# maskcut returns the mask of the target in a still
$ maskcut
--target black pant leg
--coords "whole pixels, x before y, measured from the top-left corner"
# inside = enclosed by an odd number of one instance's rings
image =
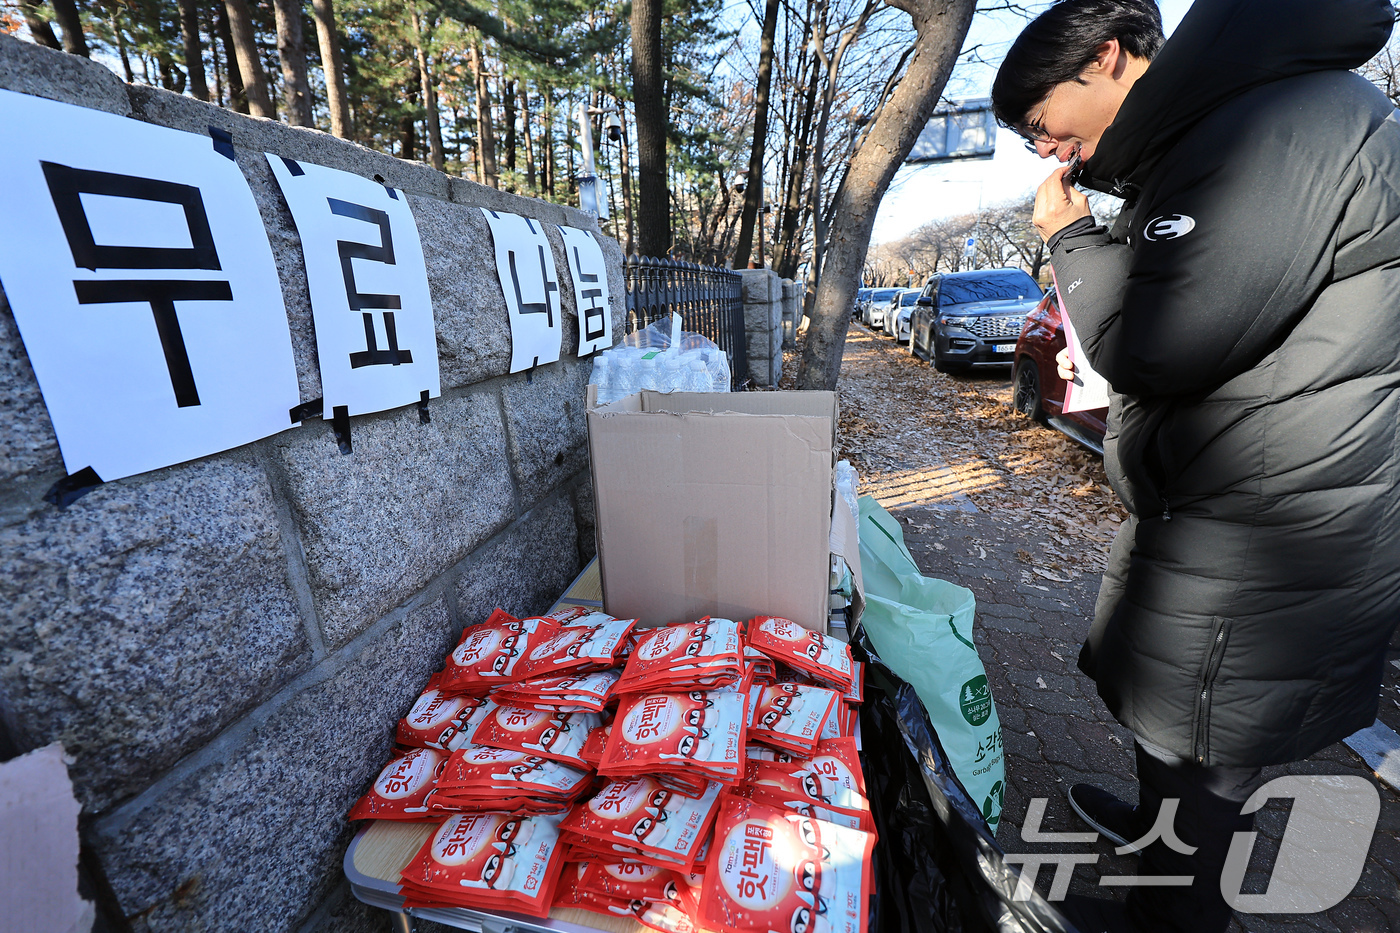
[[[1234,913],[1220,892],[1220,878],[1234,833],[1251,831],[1255,815],[1241,813],[1242,804],[1264,783],[1260,768],[1203,767],[1191,761],[1160,756],[1139,746],[1135,746],[1142,813],[1157,815],[1164,800],[1179,799],[1174,828],[1180,842],[1197,848],[1190,856],[1171,849],[1162,839],[1147,846],[1141,854],[1138,876],[1193,876],[1191,886],[1141,886],[1130,888],[1126,903],[1128,916],[1138,930],[1167,933],[1223,933]]]

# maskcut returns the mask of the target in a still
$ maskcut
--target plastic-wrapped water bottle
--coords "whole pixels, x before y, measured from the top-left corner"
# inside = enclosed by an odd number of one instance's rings
[[[597,387],[597,399],[599,404],[606,404],[613,400],[610,396],[611,390],[611,376],[609,358],[605,353],[596,355],[594,361],[589,382]]]

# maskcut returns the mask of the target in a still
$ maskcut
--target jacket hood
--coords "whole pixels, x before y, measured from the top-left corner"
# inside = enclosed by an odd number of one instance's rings
[[[1167,151],[1202,118],[1227,101],[1254,88],[1281,79],[1319,71],[1354,69],[1369,60],[1388,40],[1395,17],[1389,2],[1382,0],[1198,0],[1125,98],[1112,125],[1105,131],[1092,158],[1085,162],[1080,184],[1129,199]]]

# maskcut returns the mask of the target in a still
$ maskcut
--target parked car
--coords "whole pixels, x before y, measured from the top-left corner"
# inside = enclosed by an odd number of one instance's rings
[[[1064,311],[1052,287],[1026,319],[1016,347],[1013,379],[1015,407],[1024,414],[1048,424],[1102,455],[1108,408],[1066,413],[1062,409],[1067,384],[1058,376],[1055,356],[1068,344],[1062,323]]]
[[[886,305],[899,289],[895,288],[878,288],[871,291],[862,319],[863,323],[872,328],[880,328],[883,324],[883,316]]]
[[[924,287],[911,321],[911,353],[932,362],[939,371],[952,373],[965,372],[975,366],[1007,365],[1013,362],[1016,343],[1026,316],[1044,295],[1040,288],[1023,270],[1006,268],[941,274],[930,278]]]
[[[922,293],[921,289],[906,289],[893,301],[887,310],[885,325],[886,332],[890,334],[901,344],[908,344],[910,339],[912,314],[917,307],[916,302]]]
[[[912,289],[895,289],[889,300],[885,304],[880,324],[878,329],[888,335],[899,310],[901,299]],[[917,298],[917,289],[915,289],[916,294]]]

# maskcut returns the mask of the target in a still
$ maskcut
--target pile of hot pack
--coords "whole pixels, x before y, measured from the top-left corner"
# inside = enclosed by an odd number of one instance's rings
[[[557,905],[628,918],[669,933],[788,930],[792,933],[865,933],[875,835],[858,754],[857,709],[863,694],[862,671],[844,643],[777,617],[756,617],[744,625],[718,617],[648,629],[589,610],[569,609],[519,620],[497,609],[486,622],[470,627],[397,727],[394,755],[349,818],[431,821],[439,825],[401,875],[406,906],[475,908],[544,916]]]

